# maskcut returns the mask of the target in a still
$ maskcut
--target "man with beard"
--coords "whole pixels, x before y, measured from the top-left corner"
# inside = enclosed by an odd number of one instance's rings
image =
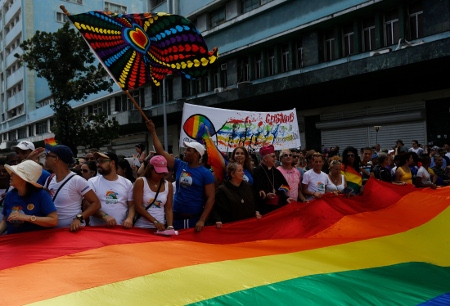
[[[94,226],[99,225],[106,225],[108,227],[113,227],[116,225],[121,225],[125,228],[131,228],[133,225],[133,220],[135,213],[133,202],[133,185],[127,178],[117,175],[118,159],[117,155],[111,152],[101,153],[94,153],[97,163],[97,170],[99,175],[93,177],[88,180],[90,186],[95,192],[101,203],[101,208],[94,214],[94,218],[91,217],[90,224]]]
[[[71,231],[77,231],[81,229],[86,220],[100,208],[100,203],[95,193],[84,178],[69,170],[69,166],[72,162],[73,158],[73,154],[70,148],[64,145],[60,145],[52,146],[47,144],[45,148],[47,151],[45,165],[47,169],[51,170],[54,175],[50,176],[45,185],[49,191],[58,213],[58,227],[69,227]],[[83,198],[88,207],[82,212],[82,205]]]

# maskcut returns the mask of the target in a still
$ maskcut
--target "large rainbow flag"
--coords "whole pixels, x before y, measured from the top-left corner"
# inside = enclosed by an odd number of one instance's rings
[[[349,198],[331,195],[307,204],[292,203],[258,220],[248,220],[225,225],[222,229],[207,227],[199,234],[187,229],[172,237],[158,236],[141,229],[126,229],[87,228],[72,234],[66,228],[0,237],[0,300],[2,305],[185,305],[450,305],[450,187],[437,189],[416,189],[411,186],[398,186],[370,179],[367,183],[364,196]]]

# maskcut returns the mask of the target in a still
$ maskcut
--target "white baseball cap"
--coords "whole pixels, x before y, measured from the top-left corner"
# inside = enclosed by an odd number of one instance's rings
[[[35,149],[35,147],[33,143],[29,141],[21,141],[16,145],[11,147],[11,150],[14,151],[15,151],[16,148],[23,150],[29,150],[34,151]]]
[[[194,148],[202,157],[205,152],[205,149],[203,145],[196,141],[191,141],[193,142],[183,142],[186,147]]]

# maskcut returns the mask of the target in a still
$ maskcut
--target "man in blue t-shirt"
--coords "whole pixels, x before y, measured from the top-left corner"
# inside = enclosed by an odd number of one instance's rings
[[[196,232],[202,230],[214,204],[215,196],[215,191],[214,178],[211,172],[202,165],[200,160],[205,152],[204,146],[196,141],[183,143],[187,148],[184,153],[183,161],[176,159],[171,155],[165,151],[156,133],[156,129],[154,123],[149,119],[146,124],[153,140],[153,144],[157,154],[163,155],[167,161],[167,166],[174,171],[176,179],[176,189],[173,202],[174,227],[177,229],[190,228],[195,227]]]

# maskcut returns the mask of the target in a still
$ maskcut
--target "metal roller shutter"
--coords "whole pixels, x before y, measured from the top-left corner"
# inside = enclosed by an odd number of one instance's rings
[[[332,146],[339,146],[341,151],[348,146],[353,146],[358,149],[368,146],[373,146],[378,142],[382,149],[390,149],[394,146],[397,139],[401,139],[408,148],[411,147],[411,140],[418,140],[420,144],[425,145],[426,143],[426,122],[423,120],[416,122],[405,122],[388,124],[382,125],[377,135],[373,126],[358,127],[345,129],[339,129],[322,131],[322,141],[325,148],[328,148]]]

